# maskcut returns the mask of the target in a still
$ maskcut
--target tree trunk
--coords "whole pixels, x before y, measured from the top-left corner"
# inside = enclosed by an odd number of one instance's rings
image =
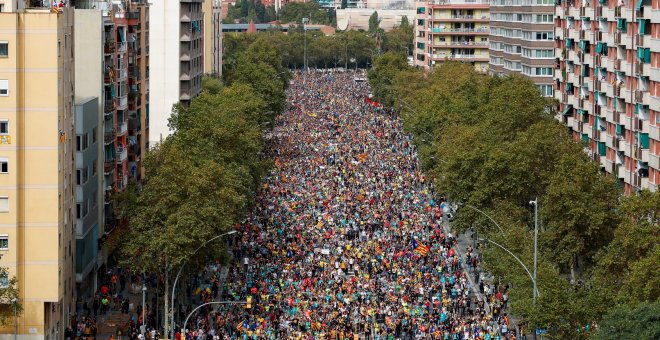
[[[168,278],[169,268],[167,264],[165,266],[164,289],[165,293],[164,304],[164,333],[169,339],[174,339],[174,330],[172,330],[172,335],[168,336],[170,327],[171,317],[169,317],[169,304],[171,296],[170,295],[169,276]]]

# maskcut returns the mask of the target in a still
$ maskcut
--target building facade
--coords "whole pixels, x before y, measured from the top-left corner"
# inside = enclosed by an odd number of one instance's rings
[[[19,339],[61,339],[69,319],[75,312],[75,274],[74,269],[75,245],[75,176],[74,85],[74,17],[71,9],[65,8],[58,13],[47,9],[22,9],[17,4],[17,12],[9,12],[5,7],[0,15],[0,238],[0,266],[8,268],[10,275],[18,277],[19,299],[24,309],[16,321]],[[0,329],[0,333],[14,334],[14,325]]]
[[[158,1],[150,5],[150,24],[149,37],[151,53],[150,58],[150,92],[149,141],[152,146],[165,139],[171,132],[168,126],[168,120],[175,104],[189,105],[192,100],[201,92],[201,86],[204,69],[204,37],[203,30],[205,26],[202,8],[202,0],[174,0],[170,1]]]
[[[563,0],[556,8],[555,34],[556,42],[555,97],[560,101],[558,118],[571,129],[575,138],[583,141],[590,155],[609,173],[617,177],[628,195],[642,189],[657,190],[660,180],[660,5],[657,0],[623,1],[605,1]]]
[[[521,74],[530,78],[538,87],[542,95],[548,97],[553,97],[553,77],[555,64],[554,57],[554,20],[555,4],[554,0],[492,0],[490,6],[490,19],[489,72],[493,75]]]
[[[220,76],[222,72],[222,37],[221,0],[204,0],[203,4],[204,26],[204,65],[203,70],[205,74]]]
[[[414,51],[415,65],[424,68],[431,68],[436,64],[451,60],[465,62],[473,65],[478,72],[487,72],[489,60],[489,36],[490,30],[489,26],[490,20],[488,0],[436,0],[425,2],[417,2],[415,21],[415,42]]]
[[[79,296],[90,296],[96,291],[96,286],[98,255],[98,241],[100,237],[100,215],[104,211],[98,208],[103,204],[99,199],[99,195],[103,188],[100,184],[101,176],[101,164],[100,160],[102,155],[98,147],[101,143],[99,132],[102,122],[99,118],[99,112],[98,97],[89,97],[76,100],[75,108],[76,152],[75,160],[76,168],[76,191],[75,195],[76,213],[76,250],[75,265],[77,289]]]
[[[94,145],[98,148],[98,212],[99,226],[94,230],[83,227],[77,242],[87,251],[94,247],[95,265],[87,262],[90,253],[79,251],[82,264],[76,263],[78,288],[82,299],[96,290],[97,270],[105,263],[114,243],[105,240],[119,236],[113,231],[119,226],[125,226],[125,221],[117,219],[111,193],[125,190],[130,179],[141,180],[145,174],[141,159],[148,146],[148,113],[149,109],[148,50],[148,3],[136,0],[112,3],[104,1],[81,1],[76,4],[76,58],[86,62],[76,63],[76,98],[86,101],[90,98],[97,98],[98,127],[94,136],[99,142]],[[85,114],[90,114],[91,110],[86,107]],[[91,117],[85,117],[82,121],[88,121]],[[91,105],[85,101],[85,107]]]

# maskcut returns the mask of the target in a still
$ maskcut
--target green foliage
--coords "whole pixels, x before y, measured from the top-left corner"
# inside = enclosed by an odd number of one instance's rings
[[[229,5],[227,13],[227,17],[223,20],[223,23],[236,23],[234,22],[246,23],[253,19],[255,23],[267,23],[276,20],[276,15],[274,6],[270,6],[266,7],[260,0],[253,1],[249,0],[239,0],[233,5]]]
[[[369,32],[373,34],[376,33],[379,29],[380,22],[379,17],[377,11],[374,11],[370,17],[368,23],[368,28]]]
[[[264,112],[262,117],[256,121],[257,125],[266,122],[274,123],[274,117],[283,110],[285,101],[285,95],[284,91],[290,76],[288,70],[282,65],[282,58],[278,51],[277,47],[273,41],[263,36],[259,36],[256,40],[249,45],[237,58],[232,70],[228,69],[224,75],[227,82],[231,84],[245,84],[250,86],[255,90],[253,94],[261,99],[265,102],[267,108]]]
[[[309,18],[311,24],[332,25],[334,20],[333,16],[334,12],[327,11],[321,7],[317,2],[311,1],[309,2],[291,2],[285,5],[280,11],[280,21],[283,23],[297,23],[302,24],[302,18]]]
[[[253,205],[258,185],[271,164],[261,157],[264,144],[262,132],[266,122],[273,122],[275,116],[283,109],[284,91],[288,78],[288,71],[284,68],[277,47],[267,39],[245,35],[245,38],[228,39],[233,49],[223,84],[218,78],[208,77],[203,78],[203,92],[187,107],[176,105],[169,120],[169,125],[175,132],[145,156],[145,165],[147,180],[139,191],[136,186],[117,199],[119,207],[128,218],[131,227],[126,235],[120,251],[122,264],[136,272],[155,272],[164,276],[166,292],[170,283],[172,270],[188,260],[187,269],[192,270],[203,263],[204,254],[224,258],[229,256],[223,247],[215,247],[191,258],[197,248],[207,240],[229,230],[237,223],[243,220]]]
[[[612,242],[600,251],[597,257],[598,261],[592,278],[593,286],[597,288],[598,298],[609,304],[619,303],[633,306],[641,302],[652,302],[660,300],[660,247],[660,235],[658,227],[660,216],[660,192],[642,191],[639,196],[626,197],[620,206],[622,217],[621,222],[615,231]]]
[[[592,339],[599,340],[639,339],[656,339],[660,338],[660,323],[658,317],[660,314],[660,301],[642,303],[634,307],[624,306],[615,307],[606,314],[599,326],[598,330],[593,334]]]
[[[635,306],[641,302],[656,302],[660,294],[660,259],[658,226],[659,194],[642,192],[639,197],[620,200],[620,192],[612,179],[603,175],[564,126],[553,119],[552,102],[540,96],[535,85],[522,76],[490,77],[475,72],[473,65],[448,62],[436,67],[428,74],[391,66],[393,55],[385,54],[376,60],[370,78],[375,92],[386,97],[401,114],[406,131],[412,134],[424,169],[435,184],[437,192],[445,192],[451,201],[464,203],[455,216],[454,227],[460,231],[476,225],[480,236],[508,248],[532,271],[534,213],[528,202],[538,197],[540,212],[538,283],[540,294],[536,306],[532,300],[532,280],[519,263],[500,248],[484,240],[484,266],[492,274],[510,285],[511,312],[529,329],[536,327],[548,328],[552,339],[586,339],[605,312],[614,306]],[[477,207],[500,225],[501,230],[483,214],[466,206]],[[392,83],[383,82],[385,73]]]
[[[9,277],[9,273],[8,269],[4,267],[0,267],[0,277],[7,278],[6,285],[5,287],[0,288],[0,325],[4,326],[13,325],[15,321],[15,315],[20,317],[23,311],[23,306],[20,300],[20,296],[18,286],[18,280],[15,276]]]
[[[376,59],[373,67],[368,72],[368,76],[375,99],[380,102],[388,106],[392,106],[394,104],[395,100],[391,86],[395,76],[401,72],[409,69],[405,55],[389,52]]]

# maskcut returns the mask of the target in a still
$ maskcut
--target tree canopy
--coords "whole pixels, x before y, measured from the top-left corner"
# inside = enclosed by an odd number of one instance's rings
[[[406,130],[414,137],[423,170],[435,185],[436,192],[445,193],[450,200],[459,206],[453,225],[459,232],[476,227],[479,232],[484,268],[510,286],[511,313],[530,331],[537,327],[548,329],[551,338],[585,339],[594,333],[594,326],[602,325],[595,338],[634,338],[622,334],[655,334],[649,323],[653,308],[643,304],[657,303],[660,294],[658,236],[660,193],[641,192],[637,197],[622,198],[614,179],[605,175],[584,152],[584,146],[577,136],[554,118],[552,102],[541,96],[536,86],[528,79],[520,76],[492,77],[476,72],[471,64],[447,62],[426,73],[407,68],[396,54],[387,53],[376,59],[368,75],[375,95],[380,102],[390,104],[400,112]],[[532,280],[519,263],[493,243],[500,244],[518,256],[528,269],[533,268],[534,208],[528,202],[536,199],[539,205],[539,236],[538,285],[540,294],[536,307],[532,300]],[[622,332],[613,337],[602,336],[603,327],[610,329],[623,322],[605,314],[613,309],[619,309],[617,317],[638,326],[639,333],[632,333],[633,328],[621,325]],[[643,316],[635,317],[636,307]]]

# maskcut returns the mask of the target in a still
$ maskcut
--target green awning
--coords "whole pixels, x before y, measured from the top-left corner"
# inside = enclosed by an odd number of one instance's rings
[[[567,92],[571,91],[573,87],[572,83],[566,83],[566,90]]]
[[[571,116],[572,114],[572,105],[567,105],[563,112],[563,116]]]
[[[568,38],[567,40],[566,38],[566,47],[567,49],[571,49],[572,47],[573,40],[572,38]]]
[[[641,10],[641,9],[643,5],[643,0],[638,0],[636,8],[637,10]]]
[[[585,40],[580,40],[580,45],[579,43],[580,49],[585,50],[586,50],[587,45],[587,41]]]
[[[589,74],[589,66],[587,64],[583,64],[585,65],[582,65],[581,70],[581,75],[584,76],[589,76],[590,72]]]
[[[588,143],[589,141],[589,139],[588,134],[585,133],[581,135],[581,138],[583,142]]]
[[[637,52],[637,58],[641,60],[645,63],[650,63],[651,59],[651,53],[650,48],[648,48],[638,47]]]
[[[599,0],[600,4],[603,5],[607,4],[607,0]]]
[[[637,136],[638,141],[641,146],[642,149],[648,149],[649,147],[649,134],[647,133],[638,133]]]
[[[598,142],[598,154],[601,156],[605,156],[606,154],[606,148],[607,150],[606,143],[604,142]]]
[[[645,19],[639,19],[639,33],[640,35],[644,35],[646,30],[646,24],[647,20]],[[641,0],[640,1],[641,3]]]
[[[627,23],[625,18],[618,18],[617,25],[617,29],[622,31],[626,29],[626,25]]]
[[[616,135],[622,135],[622,125],[620,124],[616,124],[615,129]]]
[[[596,52],[597,54],[601,54],[603,49],[602,42],[597,42],[596,48]]]

